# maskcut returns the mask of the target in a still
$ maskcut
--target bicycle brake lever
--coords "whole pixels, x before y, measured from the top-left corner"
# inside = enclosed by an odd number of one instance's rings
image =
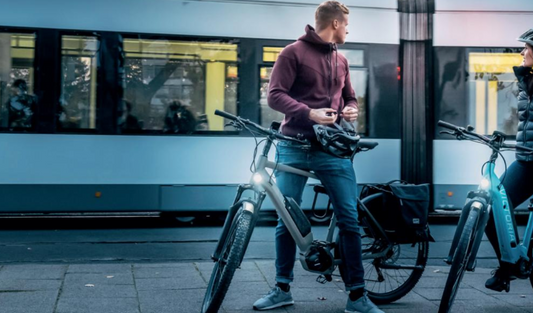
[[[443,130],[438,133],[440,134],[446,134],[455,136],[457,135],[456,132]]]
[[[231,126],[235,128],[235,129],[239,131],[243,130],[243,128],[241,124],[234,121],[232,121],[224,125],[227,126]]]

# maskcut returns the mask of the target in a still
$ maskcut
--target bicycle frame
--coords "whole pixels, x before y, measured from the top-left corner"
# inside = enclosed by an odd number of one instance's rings
[[[256,171],[253,173],[249,184],[244,184],[239,186],[233,205],[230,208],[218,243],[212,258],[217,261],[223,245],[223,240],[228,233],[231,226],[231,223],[240,207],[253,214],[254,220],[258,220],[261,205],[266,195],[270,197],[278,214],[285,224],[294,239],[297,246],[304,255],[307,252],[313,241],[313,235],[311,231],[304,236],[298,231],[298,228],[285,205],[285,199],[276,184],[272,182],[272,175],[267,172],[266,169],[278,170],[300,175],[310,178],[317,178],[314,173],[302,170],[285,165],[276,163],[268,160],[268,154],[273,143],[273,138],[267,138],[263,151],[256,161]],[[247,199],[240,199],[246,190],[252,190],[257,200]],[[330,230],[331,234],[327,239],[331,239],[334,228]]]
[[[492,201],[491,202],[498,240],[501,253],[501,259],[506,262],[514,264],[521,258],[529,261],[530,255],[528,255],[531,237],[533,233],[533,212],[530,212],[523,242],[520,243],[520,239],[516,230],[516,222],[512,215],[510,208],[510,203],[508,199],[507,194],[500,180],[495,173],[495,166],[494,162],[489,162],[484,170],[484,179],[488,180],[489,184],[489,189]]]
[[[490,160],[483,169],[483,179],[476,192],[470,192],[462,212],[446,262],[451,264],[456,248],[462,233],[467,218],[471,210],[479,210],[479,215],[477,224],[475,240],[472,246],[472,250],[467,265],[466,269],[470,271],[474,270],[476,257],[486,225],[489,219],[490,214],[493,214],[499,246],[501,253],[501,260],[515,265],[521,259],[528,261],[531,257],[531,249],[530,242],[533,232],[533,211],[530,212],[529,218],[525,233],[523,242],[521,244],[516,228],[516,223],[511,211],[509,202],[506,191],[497,175],[495,173],[495,162],[499,153],[494,150]]]
[[[312,231],[310,229],[306,234],[301,234],[299,227],[291,215],[290,211],[291,207],[285,203],[285,198],[273,180],[272,174],[268,173],[266,169],[288,172],[310,178],[318,179],[314,173],[289,166],[273,162],[268,159],[268,154],[273,143],[273,139],[267,138],[263,151],[256,159],[256,169],[251,178],[249,184],[240,185],[233,204],[228,213],[221,236],[212,258],[218,260],[223,243],[222,239],[226,237],[231,226],[231,223],[240,207],[254,215],[254,220],[258,220],[261,205],[266,195],[269,196],[278,214],[288,229],[300,251],[300,260],[304,268],[309,271],[314,272],[308,268],[304,258],[312,245],[314,240]],[[358,204],[361,210],[366,212],[374,228],[383,238],[387,238],[385,232],[368,211],[364,205],[365,201],[370,201],[382,195],[378,193],[362,200],[358,199]],[[332,243],[336,225],[336,219],[333,214],[328,230],[326,240],[327,244]],[[370,259],[384,256],[391,249],[391,245],[382,251],[364,256],[363,259]],[[252,190],[257,200],[247,199],[240,199],[246,190]],[[319,273],[329,274],[335,268],[331,268],[329,271]],[[341,260],[335,260],[335,265],[339,264]],[[305,216],[306,223],[310,223]],[[299,207],[295,209],[302,211]]]

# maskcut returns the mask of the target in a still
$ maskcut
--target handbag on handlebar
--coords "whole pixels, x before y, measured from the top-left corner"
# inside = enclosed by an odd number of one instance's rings
[[[367,185],[362,189],[360,197],[362,199],[368,196],[378,193],[383,193],[382,197],[380,197],[367,203],[366,207],[385,231],[390,240],[397,243],[410,243],[428,241],[435,241],[430,233],[428,222],[428,213],[430,201],[429,190],[429,184],[421,184],[419,185],[411,184],[401,181],[394,181],[384,184],[373,184]]]

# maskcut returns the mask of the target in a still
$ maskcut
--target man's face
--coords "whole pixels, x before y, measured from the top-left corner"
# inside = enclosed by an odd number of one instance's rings
[[[533,67],[533,48],[531,45],[527,44],[525,44],[525,46],[521,53],[521,54],[523,57],[523,61],[521,65],[525,67]]]
[[[12,86],[10,89],[11,93],[12,96],[16,96],[19,95],[19,88],[17,87]]]
[[[343,14],[343,20],[338,20],[338,27],[336,30],[336,41],[334,41],[338,44],[343,44],[345,43],[347,34],[349,33],[347,28],[348,26],[349,19],[349,15],[347,14]]]

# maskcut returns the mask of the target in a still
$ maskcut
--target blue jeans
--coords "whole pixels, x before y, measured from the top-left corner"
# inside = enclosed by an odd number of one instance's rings
[[[364,288],[364,270],[362,265],[361,244],[361,237],[358,224],[357,201],[357,187],[356,178],[352,163],[349,159],[340,159],[317,149],[306,149],[290,143],[280,142],[278,146],[278,163],[301,169],[314,171],[326,189],[331,200],[338,223],[343,279],[347,291]],[[276,281],[282,283],[289,283],[293,281],[293,270],[295,262],[296,248],[295,242],[282,220],[278,218],[278,224],[276,230]],[[302,201],[302,194],[308,177],[280,171],[276,171],[276,180],[282,194],[293,198],[300,206]]]

